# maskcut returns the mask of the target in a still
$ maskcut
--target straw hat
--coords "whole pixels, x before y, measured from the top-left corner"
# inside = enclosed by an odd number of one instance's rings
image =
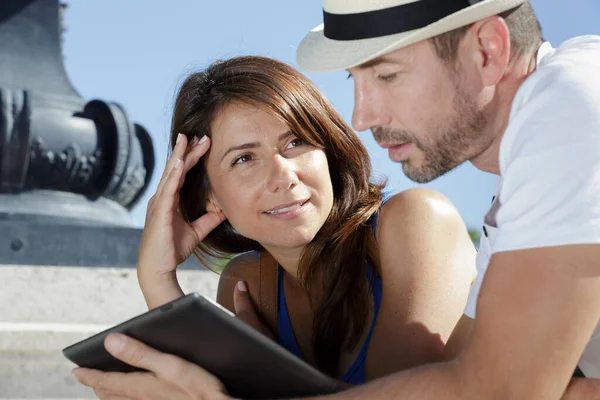
[[[389,52],[432,37],[470,24],[490,16],[496,15],[525,3],[528,0],[324,0],[324,24],[318,26],[305,36],[297,50],[297,62],[300,67],[309,72],[325,72],[345,69],[359,65]]]

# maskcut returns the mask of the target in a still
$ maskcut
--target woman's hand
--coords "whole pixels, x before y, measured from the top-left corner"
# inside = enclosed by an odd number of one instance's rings
[[[191,223],[186,222],[178,212],[179,194],[187,172],[197,163],[210,147],[210,139],[206,136],[199,140],[195,136],[189,144],[185,135],[179,134],[171,156],[168,161],[166,167],[155,194],[148,203],[145,225],[140,244],[138,263],[138,279],[149,308],[151,309],[173,300],[183,295],[176,278],[176,268],[192,254],[194,250],[207,235],[225,219],[223,212],[209,212]]]
[[[118,334],[110,334],[105,340],[105,347],[113,356],[128,364],[150,372],[115,373],[82,368],[73,369],[73,375],[80,383],[93,389],[98,398],[105,400],[143,399],[148,400],[158,399],[181,400],[201,399],[220,400],[230,399],[223,385],[216,377],[199,367],[175,356],[159,352],[134,339]]]
[[[247,284],[243,281],[239,281],[235,286],[233,296],[233,303],[236,317],[244,322],[267,337],[275,341],[276,341],[275,336],[268,326],[261,321],[254,305],[254,303],[249,293]]]

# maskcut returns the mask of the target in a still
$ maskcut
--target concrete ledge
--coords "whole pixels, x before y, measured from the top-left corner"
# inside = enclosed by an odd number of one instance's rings
[[[85,399],[94,398],[93,393],[80,385],[71,377],[70,372],[74,365],[61,355],[62,348],[143,312],[147,309],[137,282],[136,271],[131,269],[31,266],[14,266],[0,265],[0,356],[0,399]],[[219,276],[207,270],[182,270],[177,273],[185,293],[196,291],[215,299]]]

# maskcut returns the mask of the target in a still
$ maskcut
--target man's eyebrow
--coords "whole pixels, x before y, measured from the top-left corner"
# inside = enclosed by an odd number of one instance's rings
[[[398,63],[398,61],[390,59],[388,56],[384,55],[368,61],[355,67],[362,70],[370,68],[377,66],[381,64],[390,63]],[[347,69],[348,75],[347,79],[353,78],[352,74],[349,69]]]
[[[255,148],[261,147],[259,142],[248,142],[250,143],[246,143],[239,145],[231,147],[224,153],[220,161],[221,163],[230,152]],[[289,130],[279,135],[278,140],[282,140],[287,138],[288,137],[293,135],[292,131],[290,130]]]
[[[393,60],[388,57],[384,55],[385,56],[378,57],[372,60],[370,60],[358,66],[359,69],[365,69],[377,66],[378,65],[385,63],[397,63],[397,61]]]

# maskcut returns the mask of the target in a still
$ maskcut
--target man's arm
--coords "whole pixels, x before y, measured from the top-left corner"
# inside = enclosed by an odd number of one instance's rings
[[[465,314],[463,314],[454,329],[446,344],[444,351],[443,361],[450,361],[457,357],[470,341],[474,326],[474,319]]]
[[[343,399],[365,398],[414,399],[479,399],[484,398],[561,399],[584,348],[600,318],[600,258],[600,245],[571,245],[497,253],[493,256],[478,301],[478,313],[471,341],[455,361],[430,365],[396,374],[356,389],[339,394],[334,398]]]
[[[600,318],[600,244],[549,247],[497,253],[493,256],[483,284],[477,306],[478,311],[471,343],[460,357],[466,366],[470,367],[469,377],[475,377],[494,389],[492,394],[510,398],[545,399],[560,398],[566,387],[589,339]]]

